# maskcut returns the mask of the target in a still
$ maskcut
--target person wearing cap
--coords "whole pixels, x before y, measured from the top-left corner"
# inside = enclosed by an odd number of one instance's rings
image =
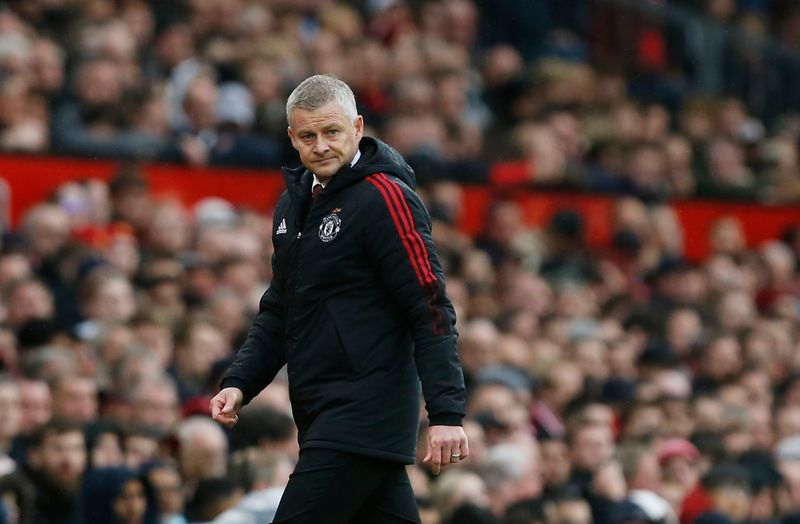
[[[239,409],[269,384],[286,363],[292,405],[301,453],[275,516],[274,523],[392,523],[421,522],[404,465],[415,463],[421,385],[429,420],[427,461],[434,473],[469,456],[467,438],[461,426],[466,395],[463,374],[456,349],[455,312],[445,290],[443,272],[432,242],[429,215],[414,190],[414,172],[394,149],[379,140],[364,136],[364,119],[357,113],[354,95],[346,83],[324,74],[304,79],[287,100],[288,135],[304,166],[284,170],[287,188],[276,208],[273,232],[273,281],[261,299],[260,310],[239,353],[222,378],[220,391],[211,401],[212,418],[230,427],[237,422]]]

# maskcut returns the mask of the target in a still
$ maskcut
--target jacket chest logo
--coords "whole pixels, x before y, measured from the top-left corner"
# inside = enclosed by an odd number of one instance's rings
[[[341,209],[334,209],[331,214],[328,215],[323,218],[320,224],[318,233],[321,240],[326,243],[335,239],[341,227],[341,220],[337,213]]]
[[[287,232],[287,227],[286,223],[285,218],[283,218],[280,223],[277,229],[275,234],[277,235],[286,234]]]

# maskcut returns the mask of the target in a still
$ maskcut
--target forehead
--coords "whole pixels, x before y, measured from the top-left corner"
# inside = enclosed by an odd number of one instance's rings
[[[307,129],[326,126],[336,124],[343,124],[350,121],[344,109],[336,102],[331,101],[315,109],[307,109],[296,107],[291,111],[291,120],[290,124],[293,129]]]
[[[78,430],[69,430],[63,432],[49,431],[44,434],[42,441],[43,445],[52,445],[73,444],[83,443],[85,440],[83,433]]]

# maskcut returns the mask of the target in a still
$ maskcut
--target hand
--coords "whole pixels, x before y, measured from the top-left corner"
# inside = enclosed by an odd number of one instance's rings
[[[220,423],[229,428],[234,426],[238,421],[238,412],[241,408],[243,397],[243,393],[239,388],[233,387],[228,387],[223,389],[210,400],[210,408],[212,419]]]
[[[438,475],[442,468],[452,463],[456,463],[467,458],[469,455],[468,443],[466,435],[461,426],[440,426],[431,426],[428,431],[428,450],[427,454],[423,460],[424,463],[430,463],[434,474]]]

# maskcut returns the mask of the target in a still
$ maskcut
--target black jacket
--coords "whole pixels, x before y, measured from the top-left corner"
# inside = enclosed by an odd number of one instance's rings
[[[361,157],[355,165],[342,167],[312,204],[310,197],[313,174],[302,168],[284,170],[287,189],[278,202],[273,225],[273,279],[260,304],[260,310],[237,357],[222,379],[221,387],[236,386],[243,391],[246,404],[273,379],[284,363],[288,363],[290,396],[301,448],[324,447],[409,463],[414,461],[419,416],[420,380],[431,425],[460,425],[464,412],[465,394],[463,376],[456,350],[455,313],[445,293],[443,274],[434,250],[428,213],[414,191],[414,173],[397,152],[379,140],[364,137],[360,143]]]

